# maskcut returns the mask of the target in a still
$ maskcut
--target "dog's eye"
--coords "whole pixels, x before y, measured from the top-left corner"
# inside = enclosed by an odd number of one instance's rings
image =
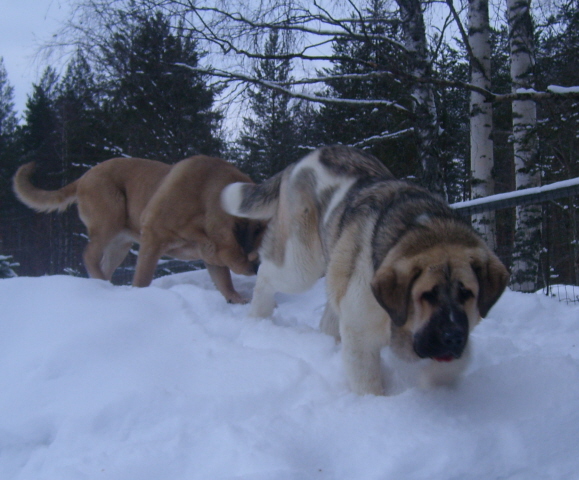
[[[469,289],[461,285],[458,290],[458,298],[461,304],[462,303],[466,302],[469,298],[474,298],[474,296],[473,292]]]
[[[422,297],[422,299],[426,301],[432,305],[436,304],[436,303],[438,299],[438,288],[436,285],[434,288],[429,291],[424,292],[421,297]]]

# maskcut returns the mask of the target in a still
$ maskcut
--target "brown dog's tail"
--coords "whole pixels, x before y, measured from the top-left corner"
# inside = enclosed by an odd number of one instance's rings
[[[13,189],[18,199],[27,206],[39,212],[44,212],[63,211],[70,205],[76,201],[77,181],[73,182],[58,190],[50,191],[37,188],[31,183],[30,178],[35,169],[35,162],[30,162],[20,167],[17,171],[13,178]]]

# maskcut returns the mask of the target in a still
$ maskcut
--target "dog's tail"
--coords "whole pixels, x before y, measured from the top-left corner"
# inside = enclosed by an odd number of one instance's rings
[[[20,167],[17,171],[13,178],[13,189],[18,199],[27,206],[39,212],[45,212],[62,211],[77,200],[77,181],[73,182],[58,190],[50,191],[37,188],[31,183],[30,178],[35,169],[35,162],[30,162]]]
[[[263,183],[258,185],[249,183],[234,183],[226,186],[222,192],[221,197],[222,208],[228,213],[235,216],[259,220],[268,220],[272,218],[277,208],[283,171],[268,179]]]

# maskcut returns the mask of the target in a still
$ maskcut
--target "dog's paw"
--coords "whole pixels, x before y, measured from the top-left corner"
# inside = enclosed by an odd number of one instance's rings
[[[229,295],[226,299],[228,304],[242,304],[240,305],[248,304],[250,300],[245,298],[240,295],[236,293],[235,295]]]
[[[275,308],[277,306],[274,301],[265,303],[256,302],[254,298],[251,304],[251,309],[249,315],[255,318],[267,318],[272,316]]]

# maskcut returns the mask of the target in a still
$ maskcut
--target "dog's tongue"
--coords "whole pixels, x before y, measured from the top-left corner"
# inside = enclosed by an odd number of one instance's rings
[[[449,362],[453,360],[455,358],[451,355],[446,355],[444,356],[434,357],[434,360],[440,362]]]

